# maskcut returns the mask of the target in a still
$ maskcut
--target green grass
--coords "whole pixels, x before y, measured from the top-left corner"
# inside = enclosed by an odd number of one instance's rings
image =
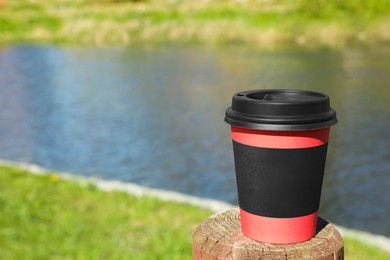
[[[67,181],[57,179],[56,175],[51,176],[34,176],[16,168],[0,167],[0,259],[189,259],[191,254],[191,242],[192,228],[212,213],[193,207],[176,203],[162,202],[156,199],[147,197],[137,198],[118,192],[108,193],[97,190],[92,186],[83,186]]]
[[[346,260],[350,259],[365,260],[386,260],[390,259],[390,253],[380,250],[377,248],[373,246],[367,245],[360,241],[350,238],[346,237],[348,238],[344,238],[345,248],[345,258]]]
[[[224,45],[231,44],[245,44],[261,46],[288,45],[316,45],[337,46],[356,43],[390,43],[390,0],[299,0],[295,1],[285,0],[258,1],[252,0],[233,1],[235,0],[192,1],[178,0],[111,1],[107,0],[7,0],[7,6],[0,8],[0,44],[8,44],[24,42],[52,43],[76,45],[119,45],[194,44]]]
[[[81,184],[63,180],[55,174],[43,176],[36,176],[18,168],[6,166],[0,166],[0,259],[191,259],[191,241],[192,231],[195,226],[211,214],[211,212],[187,205],[170,202],[164,202],[148,197],[136,198],[120,192],[105,192],[98,190],[93,185]],[[389,259],[390,255],[382,251],[352,239],[345,239],[346,259]]]

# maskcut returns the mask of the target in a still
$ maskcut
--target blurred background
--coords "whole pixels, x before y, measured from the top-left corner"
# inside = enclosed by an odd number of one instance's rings
[[[322,216],[339,225],[390,236],[390,195],[390,141],[388,134],[390,127],[390,1],[320,1],[246,1],[166,0],[162,1],[56,0],[1,0],[0,7],[0,158],[36,164],[59,171],[69,171],[83,175],[124,181],[237,203],[233,158],[229,127],[223,120],[225,109],[230,106],[232,94],[244,90],[270,88],[293,88],[324,92],[330,96],[332,106],[338,113],[339,122],[332,130],[320,211]]]

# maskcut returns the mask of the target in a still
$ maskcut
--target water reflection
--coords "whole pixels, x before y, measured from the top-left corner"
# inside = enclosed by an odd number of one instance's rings
[[[389,107],[390,97],[387,84],[390,80],[389,49],[366,50],[358,49],[312,51],[296,49],[285,50],[215,49],[184,48],[180,49],[66,49],[43,47],[22,46],[4,49],[0,56],[0,157],[13,160],[33,162],[54,169],[137,182],[141,184],[175,190],[195,195],[237,202],[229,127],[223,121],[224,111],[234,93],[241,90],[261,88],[299,88],[325,92],[331,96],[333,107],[337,110],[340,123],[333,128],[322,200],[321,215],[337,223],[390,235],[390,226],[384,214],[390,212],[389,196],[385,196],[390,186],[388,175],[390,166],[389,141],[387,134],[390,123]]]

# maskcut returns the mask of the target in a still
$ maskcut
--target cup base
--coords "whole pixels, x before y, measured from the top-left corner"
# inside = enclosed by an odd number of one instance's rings
[[[241,229],[244,235],[256,241],[275,244],[291,244],[303,242],[309,240],[315,236],[318,213],[318,211],[309,215],[291,218],[273,218],[255,215],[248,212],[240,208]]]

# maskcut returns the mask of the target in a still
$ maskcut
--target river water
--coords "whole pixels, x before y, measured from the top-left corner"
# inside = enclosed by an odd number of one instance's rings
[[[223,121],[224,111],[230,104],[232,95],[238,91],[263,88],[296,88],[325,92],[330,96],[332,106],[338,113],[339,122],[332,130],[321,204],[320,215],[338,224],[390,236],[390,222],[388,218],[390,211],[390,137],[390,48],[347,48],[340,50],[318,49],[314,50],[294,49],[262,50],[256,49],[172,48],[142,49],[100,48],[92,49],[62,48],[43,46],[15,46],[0,49],[0,157],[9,160],[34,163],[53,169],[109,179],[117,179],[236,203],[237,199],[229,126]]]

